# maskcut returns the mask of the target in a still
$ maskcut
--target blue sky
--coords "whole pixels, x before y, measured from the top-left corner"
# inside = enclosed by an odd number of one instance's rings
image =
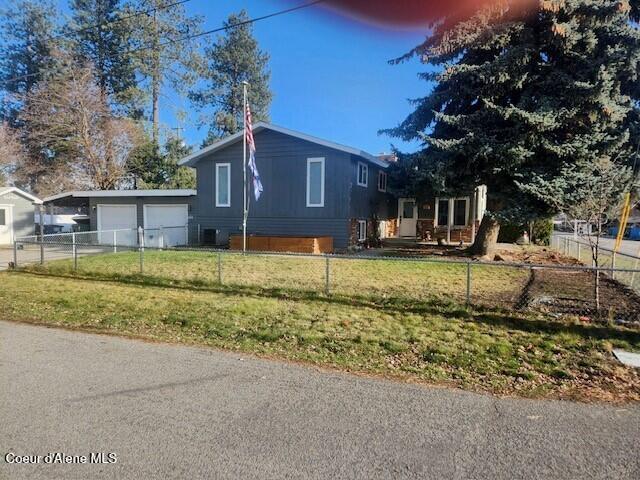
[[[274,94],[271,111],[271,122],[285,127],[364,149],[372,153],[389,151],[391,142],[404,150],[413,150],[418,146],[376,134],[379,129],[394,126],[412,110],[406,99],[425,96],[427,84],[417,78],[417,73],[426,68],[416,60],[393,67],[386,62],[405,53],[424,39],[424,31],[396,31],[359,24],[322,13],[313,7],[254,23],[254,34],[263,50],[269,53],[272,75],[271,88]],[[192,0],[185,5],[189,13],[203,15],[205,19],[204,29],[219,27],[229,14],[245,7],[252,18],[286,8],[296,3],[279,0],[228,0],[222,1]],[[179,108],[187,111],[189,119],[182,124],[184,137],[188,143],[198,145],[206,134],[206,127],[196,129],[197,112],[192,111],[188,101],[167,92],[161,103],[161,120],[169,127],[180,126],[174,114]],[[61,8],[67,13],[65,2],[61,0]]]

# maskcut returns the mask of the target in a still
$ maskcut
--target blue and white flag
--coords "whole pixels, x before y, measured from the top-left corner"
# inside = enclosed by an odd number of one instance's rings
[[[263,188],[255,160],[255,154],[256,150],[252,130],[251,112],[247,101],[245,112],[245,129],[246,141],[249,148],[249,154],[248,165],[252,175],[252,179],[254,194],[256,201],[260,198],[261,193],[263,192]]]

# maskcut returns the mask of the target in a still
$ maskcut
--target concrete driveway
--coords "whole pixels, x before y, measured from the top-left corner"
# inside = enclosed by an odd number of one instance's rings
[[[441,388],[431,388],[355,376],[206,349],[172,346],[17,324],[0,322],[0,454],[45,455],[50,452],[79,456],[96,452],[115,453],[118,462],[110,464],[55,464],[17,465],[0,462],[0,478],[111,478],[324,479],[330,478],[539,479],[640,479],[640,407],[574,404],[567,402],[502,399]]]

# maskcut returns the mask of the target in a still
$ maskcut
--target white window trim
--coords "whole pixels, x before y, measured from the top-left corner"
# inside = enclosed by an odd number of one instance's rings
[[[386,192],[387,190],[387,182],[388,176],[387,178],[387,173],[381,170],[378,173],[378,191],[381,192]],[[381,179],[384,179],[384,186],[382,189],[381,186]]]
[[[231,207],[231,163],[216,163],[215,170],[215,207]],[[224,203],[219,202],[219,171],[222,167],[226,167],[228,172],[227,177],[227,182],[228,202]]]
[[[463,228],[469,226],[470,201],[470,197],[436,197],[435,202],[434,220],[434,224],[436,227],[440,227]],[[455,225],[453,215],[454,217],[454,206],[456,200],[465,200],[465,225]],[[438,222],[439,206],[440,200],[446,200],[448,203],[448,225],[440,225]]]
[[[311,158],[307,158],[306,190],[306,207],[314,208],[319,207],[324,207],[325,195],[325,157],[313,157]],[[322,168],[321,169],[321,201],[318,203],[310,203],[310,167],[312,163],[320,163]]]
[[[357,169],[357,184],[358,186],[367,187],[368,185],[368,166],[366,163],[362,162],[358,162]],[[360,169],[362,166],[364,173],[365,171],[365,180],[362,184],[360,181]]]
[[[367,221],[365,220],[357,220],[358,224],[358,236],[357,240],[360,241],[365,241],[367,237]],[[364,236],[361,236],[362,233],[364,233]]]

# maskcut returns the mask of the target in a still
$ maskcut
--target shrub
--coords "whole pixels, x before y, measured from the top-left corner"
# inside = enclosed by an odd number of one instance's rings
[[[510,223],[501,225],[498,240],[499,242],[508,243],[515,243],[517,239],[521,236],[523,232],[527,232],[530,236],[530,242],[540,245],[549,245],[553,229],[553,223],[551,219],[539,219],[527,224],[528,223],[520,224]]]

